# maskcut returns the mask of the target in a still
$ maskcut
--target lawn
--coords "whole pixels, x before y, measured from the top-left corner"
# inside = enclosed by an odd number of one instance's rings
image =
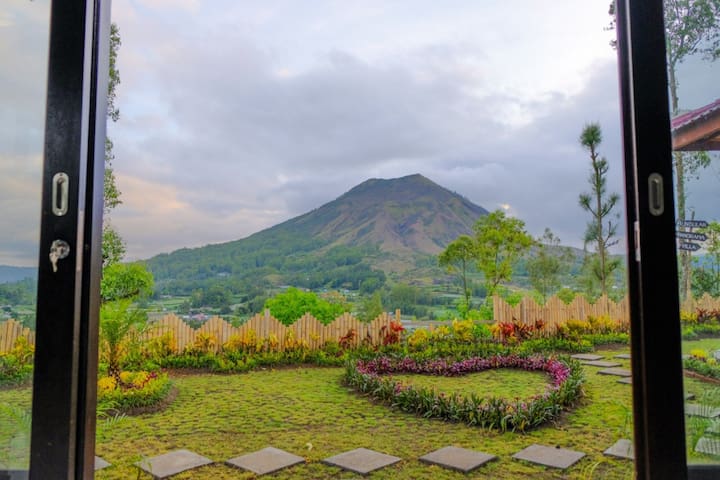
[[[691,350],[696,349],[700,349],[709,352],[720,350],[720,338],[706,338],[701,340],[683,341],[682,344],[682,354],[689,354]]]
[[[298,368],[259,371],[238,375],[179,375],[174,378],[180,394],[165,412],[134,418],[126,418],[103,431],[98,438],[97,453],[115,466],[97,473],[97,479],[125,479],[137,474],[132,462],[180,448],[187,448],[217,461],[221,461],[271,445],[305,457],[308,463],[272,475],[277,479],[356,478],[350,474],[320,463],[321,459],[355,448],[364,447],[401,457],[403,461],[396,465],[373,473],[375,479],[549,478],[632,478],[632,462],[605,457],[602,452],[619,438],[631,438],[630,386],[617,383],[617,377],[597,376],[595,367],[587,367],[586,400],[560,422],[525,434],[496,432],[416,417],[375,404],[347,389],[340,384],[343,368]],[[468,476],[421,463],[418,457],[449,444],[493,453],[500,458]],[[523,384],[517,395],[532,394],[542,390],[544,375],[536,372],[489,371],[458,379],[440,379],[446,387],[455,380],[460,381],[454,388],[468,391],[473,381],[481,395],[490,389],[484,380],[504,384],[505,393],[512,394],[509,384]],[[588,456],[570,469],[563,472],[512,460],[511,455],[533,443],[556,445],[585,452]],[[250,474],[219,464],[174,477],[180,479],[206,479],[254,478]],[[413,382],[435,381],[426,377],[414,377]]]
[[[628,479],[633,477],[633,462],[604,456],[601,452],[620,438],[632,439],[631,386],[617,382],[617,377],[597,375],[598,368],[587,366],[585,370],[587,379],[585,400],[558,422],[526,433],[498,432],[422,418],[392,410],[358,395],[341,384],[342,368],[293,368],[257,371],[234,375],[192,374],[175,373],[172,377],[179,392],[176,400],[163,412],[135,417],[127,417],[111,423],[99,422],[96,453],[114,466],[96,473],[98,479],[129,479],[138,475],[134,462],[180,448],[189,449],[219,462],[269,446],[277,447],[306,458],[307,463],[273,474],[273,479],[348,479],[361,477],[321,463],[321,459],[362,446],[400,457],[401,463],[372,473],[373,479],[452,479],[471,478],[504,479],[528,478],[551,479]],[[443,378],[402,375],[404,379],[417,385],[436,385],[438,389],[466,393],[474,389],[479,395],[497,394],[521,397],[541,392],[548,379],[543,373],[509,370],[491,370],[458,378]],[[449,444],[495,454],[499,459],[467,475],[422,463],[417,459],[421,456]],[[586,457],[565,472],[511,459],[513,454],[534,443],[557,446],[585,452]],[[219,463],[173,477],[179,479],[249,479],[255,476]],[[0,390],[0,404],[28,407],[30,393],[29,388]],[[685,385],[689,392],[701,395],[709,386],[688,378]],[[617,350],[600,350],[608,359],[621,352]],[[0,440],[0,456],[7,453],[7,441]],[[0,439],[7,438],[6,428],[0,427]],[[629,368],[629,360],[620,360],[625,368]]]

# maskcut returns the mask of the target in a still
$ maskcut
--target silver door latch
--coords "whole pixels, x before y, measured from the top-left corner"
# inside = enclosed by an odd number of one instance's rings
[[[62,240],[54,240],[51,245],[49,256],[49,259],[52,265],[53,272],[57,272],[57,264],[58,260],[64,259],[69,255],[70,251],[70,245],[66,241]]]
[[[62,216],[66,214],[68,210],[68,208],[69,176],[63,172],[58,172],[53,176],[51,193],[52,197],[51,201],[53,214],[57,216]]]

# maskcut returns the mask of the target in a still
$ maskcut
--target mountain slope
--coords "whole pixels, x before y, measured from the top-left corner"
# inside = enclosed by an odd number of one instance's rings
[[[240,240],[192,249],[183,249],[151,258],[148,262],[159,286],[164,286],[167,293],[178,293],[190,284],[204,283],[220,278],[226,281],[241,279],[310,287],[346,285],[356,289],[367,278],[384,281],[378,270],[406,277],[420,265],[435,266],[434,256],[459,235],[471,233],[474,222],[488,211],[418,174],[395,179],[370,179],[353,188],[335,200],[309,212]]]
[[[325,240],[334,245],[378,245],[381,251],[436,254],[460,234],[470,232],[475,221],[488,211],[438,185],[421,175],[417,174],[397,179],[370,179],[355,187],[335,200],[307,213],[260,233],[266,234],[276,231],[287,230]]]

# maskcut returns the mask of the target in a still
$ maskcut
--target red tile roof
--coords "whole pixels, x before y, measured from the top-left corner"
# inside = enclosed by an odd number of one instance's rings
[[[673,146],[673,150],[680,151],[699,151],[720,150],[720,99],[709,104],[678,116],[671,120],[671,125]]]

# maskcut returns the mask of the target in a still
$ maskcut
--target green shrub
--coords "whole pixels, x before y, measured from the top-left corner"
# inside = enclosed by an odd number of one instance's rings
[[[0,353],[0,386],[23,384],[31,379],[33,368],[34,348],[25,337],[19,337],[16,340],[12,349],[8,352],[4,353]]]
[[[130,372],[124,371],[119,374],[120,382],[113,376],[102,377],[98,381],[98,405],[100,410],[106,410],[107,404],[117,411],[124,412],[137,408],[154,406],[165,400],[172,386],[167,374],[141,371],[137,372]]]
[[[704,358],[693,356],[691,356],[684,360],[684,368],[706,377],[712,377],[710,378],[720,379],[720,366],[714,358]]]
[[[581,353],[593,351],[593,344],[589,341],[585,339],[576,340],[557,337],[550,337],[546,338],[534,339],[527,340],[519,344],[514,350],[520,354],[545,353],[561,352],[574,353]]]
[[[595,346],[599,345],[616,344],[622,344],[626,345],[629,344],[630,338],[629,333],[619,333],[594,333],[583,335],[582,338],[590,343]]]

